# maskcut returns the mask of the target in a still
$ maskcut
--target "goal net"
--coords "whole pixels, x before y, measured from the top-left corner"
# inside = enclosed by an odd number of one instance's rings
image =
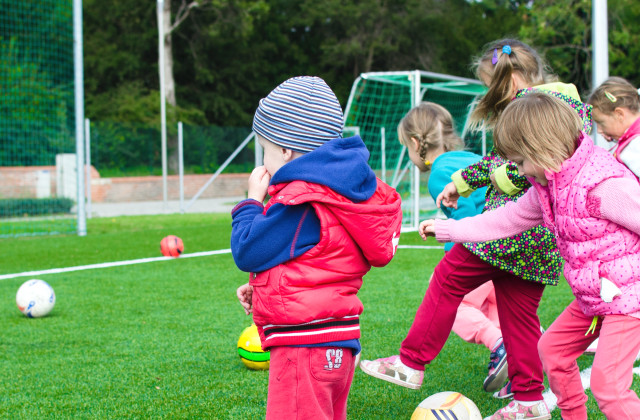
[[[72,2],[64,0],[12,1],[1,0],[0,5],[0,91],[2,95],[0,102],[0,237],[57,233],[72,233],[76,231],[76,217],[72,213],[72,207],[75,203],[75,160],[68,157],[75,152],[74,107],[74,83]]]
[[[442,105],[452,114],[458,134],[464,139],[467,149],[479,154],[486,154],[486,137],[484,132],[478,131],[471,132],[466,130],[467,121],[475,99],[486,92],[484,86],[476,80],[423,71],[399,71],[363,73],[354,81],[345,112],[345,129],[344,136],[359,134],[371,152],[369,163],[379,177],[396,189],[401,194],[403,202],[403,230],[416,230],[421,219],[436,216],[438,211],[432,199],[428,194],[426,180],[429,174],[422,174],[412,165],[405,147],[400,144],[397,137],[397,125],[404,115],[413,107],[423,101],[430,101]]]

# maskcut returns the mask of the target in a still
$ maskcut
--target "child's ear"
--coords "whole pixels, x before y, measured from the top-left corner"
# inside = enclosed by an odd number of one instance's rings
[[[420,149],[420,144],[419,140],[414,137],[411,137],[410,140],[410,144],[413,148],[416,153],[418,153]]]
[[[625,116],[625,110],[620,107],[616,107],[613,111],[613,113],[612,113],[615,118],[619,120],[623,120]]]
[[[284,148],[281,148],[281,149],[283,160],[285,163],[290,161],[293,159],[294,155],[294,154],[293,150]]]
[[[512,96],[515,96],[518,91],[519,90],[528,87],[528,85],[520,73],[516,71],[514,71],[511,76],[512,84]]]

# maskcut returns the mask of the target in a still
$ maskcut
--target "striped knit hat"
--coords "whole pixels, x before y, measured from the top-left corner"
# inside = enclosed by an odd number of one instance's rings
[[[343,125],[343,114],[339,103],[335,95],[323,79],[309,76],[301,76],[288,79],[277,87],[265,98],[261,99],[253,120],[253,130],[259,135],[267,140],[287,149],[305,153],[313,150],[330,140],[341,137]]]

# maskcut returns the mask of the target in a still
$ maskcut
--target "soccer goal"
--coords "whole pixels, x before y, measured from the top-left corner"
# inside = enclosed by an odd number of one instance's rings
[[[345,136],[359,134],[367,146],[371,154],[369,164],[380,178],[398,190],[403,199],[403,231],[416,230],[421,218],[437,215],[437,210],[427,191],[426,182],[426,175],[422,175],[412,164],[405,147],[400,144],[397,137],[397,125],[404,115],[413,107],[424,101],[435,102],[445,107],[452,114],[458,134],[464,139],[467,149],[482,155],[486,154],[486,136],[484,132],[471,132],[467,130],[467,121],[476,98],[485,92],[485,87],[477,80],[417,70],[413,71],[381,72],[362,73],[354,82],[345,111]]]

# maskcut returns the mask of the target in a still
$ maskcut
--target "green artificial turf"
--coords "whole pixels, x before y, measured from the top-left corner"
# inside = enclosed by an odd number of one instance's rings
[[[235,267],[231,254],[224,254],[37,276],[54,286],[57,304],[48,318],[27,319],[15,307],[15,292],[29,276],[0,280],[0,418],[102,419],[106,418],[149,419],[261,419],[265,414],[268,372],[247,370],[238,357],[236,346],[241,331],[252,323],[235,298],[235,289],[249,278]],[[1,256],[0,275],[21,272],[160,256],[159,241],[170,233],[184,239],[185,254],[229,248],[231,220],[228,214],[190,214],[89,219],[87,236],[53,236],[0,239]],[[356,371],[349,399],[348,419],[408,419],[421,400],[440,391],[459,391],[472,399],[486,417],[505,404],[481,390],[490,351],[478,345],[469,344],[452,334],[440,355],[427,368],[422,389],[416,391],[389,384]],[[443,254],[443,250],[399,249],[388,267],[371,269],[359,295],[366,308],[361,318],[363,358],[376,358],[396,354],[425,292],[431,272]],[[573,298],[564,280],[559,287],[547,287],[538,313],[546,328]],[[403,233],[401,245],[438,245],[432,239],[424,243],[416,233]],[[589,392],[589,419],[603,418]],[[581,369],[591,366],[593,356],[583,356],[578,360]],[[639,385],[637,379],[632,387],[638,393]],[[556,408],[553,419],[561,418]]]

